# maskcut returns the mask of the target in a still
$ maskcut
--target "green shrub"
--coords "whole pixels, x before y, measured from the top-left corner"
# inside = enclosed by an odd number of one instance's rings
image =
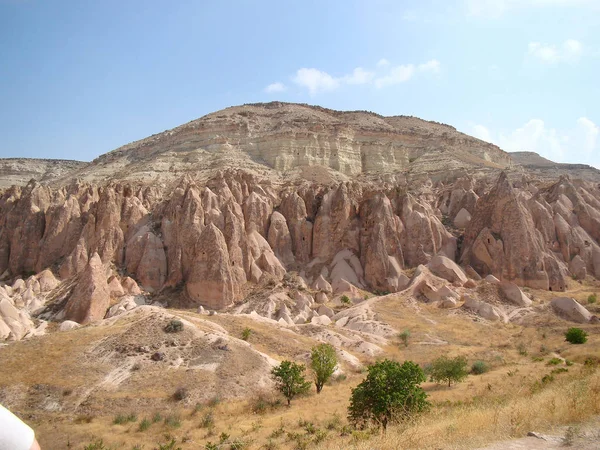
[[[131,422],[136,422],[137,418],[136,414],[132,413],[131,413],[127,415],[121,414],[117,415],[113,420],[113,424],[125,424]]]
[[[398,337],[404,345],[406,348],[408,345],[408,344],[411,334],[409,330],[404,330],[404,331],[398,334]]]
[[[420,385],[426,378],[421,368],[412,361],[405,361],[402,365],[397,362],[386,359],[368,367],[368,375],[357,387],[352,390],[348,412],[348,420],[356,427],[363,427],[373,424],[386,430],[388,422],[408,419],[414,415],[426,409],[429,405],[427,395]]]
[[[142,432],[147,430],[151,426],[152,422],[149,419],[145,418],[139,423],[138,430],[138,431]]]
[[[569,343],[574,344],[584,344],[587,340],[587,333],[583,330],[579,328],[573,327],[569,328],[565,334],[565,338]]]
[[[449,388],[452,382],[458,383],[468,376],[467,367],[467,362],[466,358],[462,357],[449,358],[445,356],[436,359],[431,365],[430,377],[432,382],[433,381],[437,383],[447,382]]]
[[[208,411],[203,417],[200,423],[200,427],[205,428],[212,428],[214,425],[214,415],[212,411]]]
[[[597,295],[595,294],[590,294],[587,299],[589,304],[591,304],[596,303],[597,299]]]
[[[479,360],[474,362],[471,368],[471,373],[477,375],[479,375],[485,373],[489,370],[489,368],[486,362]]]
[[[347,295],[343,295],[340,299],[340,300],[342,304],[347,305],[351,304],[351,300],[350,299]]]
[[[554,357],[554,358],[551,359],[545,364],[549,366],[552,365],[558,365],[562,363],[563,361],[562,359]]]
[[[241,339],[245,341],[248,341],[249,338],[252,332],[252,331],[250,328],[246,327],[242,332]]]
[[[182,450],[181,447],[176,447],[176,441],[173,437],[169,442],[162,444],[159,443],[158,446],[157,450]]]
[[[179,428],[181,425],[180,417],[176,414],[172,414],[164,418],[164,423],[167,427],[172,428]]]
[[[161,421],[162,419],[161,413],[157,412],[153,415],[152,419],[152,423],[156,423]]]
[[[182,321],[181,321],[177,319],[173,319],[165,326],[164,331],[168,333],[175,333],[183,331],[184,326]]]

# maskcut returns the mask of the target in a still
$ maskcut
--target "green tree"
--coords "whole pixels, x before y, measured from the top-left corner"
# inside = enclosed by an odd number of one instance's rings
[[[307,392],[310,388],[311,383],[305,380],[304,376],[305,366],[301,364],[297,364],[286,360],[281,362],[282,363],[272,369],[271,374],[276,384],[276,388],[286,397],[288,405],[289,406],[293,398],[297,395]]]
[[[424,410],[429,406],[427,395],[420,385],[426,378],[421,368],[412,361],[405,361],[402,365],[397,362],[386,359],[368,367],[368,375],[357,387],[353,389],[348,410],[348,420],[356,427],[362,427],[372,424],[386,429],[389,422],[404,420],[415,414]]]
[[[462,357],[449,358],[445,356],[442,356],[431,363],[430,374],[431,381],[438,383],[447,382],[450,388],[452,382],[459,382],[465,379],[468,375],[466,358]]]
[[[587,334],[583,329],[572,327],[574,328],[569,328],[565,334],[565,338],[569,343],[574,344],[584,344],[587,340]]]
[[[320,393],[324,385],[334,373],[337,365],[337,358],[335,348],[329,344],[321,344],[311,348],[311,368],[314,373],[314,377],[317,393]]]

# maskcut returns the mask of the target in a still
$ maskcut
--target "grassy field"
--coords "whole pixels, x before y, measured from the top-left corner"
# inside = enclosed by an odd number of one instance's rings
[[[321,449],[478,448],[490,442],[524,436],[529,430],[542,431],[559,425],[583,423],[600,414],[600,370],[585,361],[600,357],[600,326],[584,325],[590,339],[583,345],[572,345],[564,341],[564,332],[571,324],[556,317],[546,306],[550,296],[546,292],[531,291],[539,313],[524,319],[521,325],[486,322],[458,310],[442,310],[400,295],[384,297],[372,305],[377,319],[400,331],[408,330],[410,334],[406,347],[398,338],[392,339],[377,358],[357,353],[356,357],[366,364],[385,357],[399,361],[412,360],[424,366],[441,355],[466,357],[470,365],[477,360],[485,361],[490,370],[482,375],[469,375],[465,381],[449,388],[429,382],[423,384],[433,407],[410,422],[392,425],[384,435],[374,432],[353,430],[345,419],[351,391],[365,376],[364,372],[344,366],[345,375],[325,386],[323,392],[294,399],[288,409],[283,398],[243,373],[253,369],[254,349],[271,358],[300,360],[317,341],[301,333],[292,333],[274,325],[239,316],[201,316],[188,311],[169,311],[198,324],[199,332],[166,344],[208,358],[203,340],[214,328],[237,338],[245,327],[252,329],[248,344],[233,339],[224,370],[215,373],[182,367],[145,363],[139,368],[128,367],[126,374],[117,362],[137,345],[150,345],[165,339],[164,334],[152,332],[148,323],[129,317],[109,326],[90,326],[66,333],[57,333],[0,347],[0,401],[11,407],[35,428],[43,449],[211,449],[290,449],[317,448]],[[576,284],[569,294],[583,302],[596,287]],[[179,401],[173,395],[181,386],[191,393]],[[598,305],[586,305],[596,314]],[[228,395],[235,390],[246,395]]]

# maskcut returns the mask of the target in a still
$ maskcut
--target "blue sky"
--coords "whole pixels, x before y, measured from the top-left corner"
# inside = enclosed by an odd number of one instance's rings
[[[195,1],[0,0],[0,157],[41,157],[87,160],[125,144],[232,105],[271,100],[312,103],[336,109],[364,109],[387,115],[405,114],[448,123],[469,134],[494,142],[507,151],[531,150],[557,161],[588,163],[600,167],[600,0],[443,0],[401,1],[384,0],[294,1],[199,0]]]

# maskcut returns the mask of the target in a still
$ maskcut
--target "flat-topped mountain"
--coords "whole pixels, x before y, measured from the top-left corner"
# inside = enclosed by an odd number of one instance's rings
[[[364,111],[341,112],[310,105],[274,102],[231,107],[210,114],[181,126],[126,145],[99,157],[88,165],[73,172],[67,178],[78,178],[88,181],[101,181],[109,179],[121,179],[145,181],[175,179],[187,172],[201,178],[209,178],[217,169],[242,168],[258,173],[274,170],[281,173],[304,167],[320,166],[350,176],[366,173],[385,173],[410,170],[419,173],[427,172],[432,174],[473,167],[507,168],[513,164],[508,154],[495,146],[459,132],[450,126],[406,116],[387,117]]]

